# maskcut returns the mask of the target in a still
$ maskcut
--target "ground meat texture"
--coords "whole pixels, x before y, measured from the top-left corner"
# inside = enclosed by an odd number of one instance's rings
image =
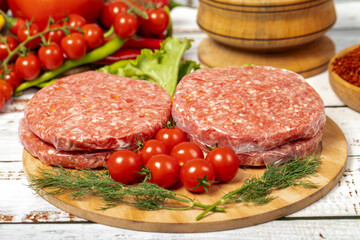
[[[323,102],[316,92],[300,75],[286,70],[261,66],[221,68],[199,70],[184,77],[177,86],[173,102],[172,115],[178,127],[187,133],[191,139],[194,139],[204,145],[213,146],[217,144],[232,147],[237,154],[255,151],[262,151],[280,146],[286,143],[299,139],[312,138],[323,128],[326,119]]]
[[[322,137],[323,133],[321,131],[313,137],[309,138],[292,141],[277,147],[260,152],[251,152],[239,154],[238,155],[240,161],[240,165],[257,166],[262,166],[272,164],[279,165],[294,159],[296,157],[302,158],[302,157],[310,155],[314,153],[318,147],[321,142]]]
[[[24,119],[21,119],[19,127],[19,134],[20,140],[25,149],[32,155],[37,158],[42,162],[47,165],[60,165],[68,168],[85,169],[96,168],[105,166],[107,160],[113,152],[109,150],[107,151],[88,152],[74,151],[70,152],[64,151],[58,151],[55,147],[50,144],[43,141],[30,131]]]
[[[162,126],[162,121],[166,122],[170,117],[171,105],[171,98],[165,90],[156,84],[141,80],[131,79],[94,71],[90,71],[63,78],[37,92],[30,101],[25,110],[25,118],[31,131],[44,141],[53,145],[56,149],[68,151],[131,148],[136,144],[134,136],[142,136],[145,140],[151,138]]]

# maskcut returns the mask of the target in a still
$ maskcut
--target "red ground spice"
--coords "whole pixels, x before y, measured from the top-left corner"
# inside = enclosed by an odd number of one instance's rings
[[[357,48],[349,52],[345,55],[341,57],[335,59],[333,63],[333,71],[346,81],[358,87],[360,87],[360,47]]]

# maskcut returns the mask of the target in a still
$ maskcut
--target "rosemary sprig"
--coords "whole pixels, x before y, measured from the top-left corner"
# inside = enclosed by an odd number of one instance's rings
[[[206,209],[210,206],[195,202],[189,197],[179,193],[162,188],[152,183],[144,182],[134,185],[127,185],[114,181],[110,176],[108,170],[101,171],[87,170],[78,170],[70,171],[59,166],[52,169],[45,169],[39,168],[36,175],[30,174],[30,186],[37,191],[47,187],[47,194],[53,195],[64,194],[68,194],[74,198],[76,198],[90,194],[101,198],[105,203],[102,209],[110,208],[122,203],[131,205],[143,210],[156,210],[160,209],[179,210],[185,210],[197,207]],[[186,204],[184,205],[177,204],[175,207],[166,204],[169,199],[179,202]],[[218,207],[211,210],[218,212],[225,212],[223,208]]]
[[[268,203],[274,198],[268,195],[274,190],[287,188],[288,187],[300,186],[308,188],[317,188],[315,184],[304,178],[310,175],[314,175],[320,167],[321,161],[319,157],[315,156],[309,156],[303,159],[297,158],[280,166],[268,165],[263,175],[259,178],[253,176],[245,180],[243,185],[239,188],[226,194],[212,205],[197,216],[196,220],[199,220],[215,207],[223,203],[238,202]]]

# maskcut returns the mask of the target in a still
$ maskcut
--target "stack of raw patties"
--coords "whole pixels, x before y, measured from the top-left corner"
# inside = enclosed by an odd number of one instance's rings
[[[22,144],[31,155],[38,158],[44,163],[50,165],[58,164],[64,167],[79,168],[79,169],[100,167],[106,165],[106,161],[115,149],[133,149],[137,145],[134,136],[150,139],[162,126],[162,122],[166,122],[170,118],[171,104],[171,97],[164,89],[155,84],[145,81],[131,79],[94,71],[90,71],[61,79],[37,92],[30,101],[25,110],[25,117],[20,121],[19,133]]]
[[[289,160],[311,154],[316,150],[322,138],[326,117],[322,100],[313,88],[299,75],[288,70],[259,66],[250,66],[248,67],[220,68],[199,70],[184,77],[180,82],[175,93],[173,102],[172,115],[178,127],[187,133],[190,139],[202,147],[206,151],[208,146],[229,146],[235,150],[240,159],[241,165],[262,166],[270,163],[279,164]]]

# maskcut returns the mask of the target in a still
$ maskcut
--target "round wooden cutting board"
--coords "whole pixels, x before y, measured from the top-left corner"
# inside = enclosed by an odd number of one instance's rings
[[[198,54],[199,60],[204,67],[210,68],[219,67],[242,66],[245,64],[252,64],[266,66],[270,66],[287,69],[295,72],[305,77],[309,77],[322,72],[327,69],[328,63],[335,53],[335,45],[329,37],[324,36],[319,39],[304,45],[295,48],[280,52],[257,52],[244,50],[225,45],[208,38],[204,39],[200,44],[198,48]]]
[[[311,204],[321,198],[333,188],[341,178],[347,163],[347,142],[341,130],[331,119],[327,118],[322,144],[322,165],[317,175],[310,178],[310,180],[319,186],[315,189],[308,189],[300,187],[290,188],[274,191],[271,195],[277,198],[267,204],[260,205],[247,203],[228,204],[221,206],[226,208],[226,213],[211,213],[207,215],[199,221],[195,220],[196,216],[200,214],[203,210],[196,209],[184,211],[172,211],[168,210],[146,211],[140,210],[124,204],[105,210],[100,210],[104,203],[99,199],[92,196],[88,196],[77,199],[64,195],[56,195],[58,196],[47,195],[46,189],[42,189],[38,193],[45,199],[57,207],[72,214],[91,221],[111,226],[135,230],[159,232],[203,232],[232,229],[244,227],[266,222],[272,220],[291,214]],[[210,204],[216,201],[229,191],[239,188],[242,184],[244,179],[251,175],[262,175],[264,168],[245,168],[240,170],[237,176],[231,182],[224,184],[217,184],[212,187],[208,194],[204,193],[200,194],[192,194],[181,188],[176,190],[204,204]],[[37,175],[37,168],[50,168],[41,163],[38,159],[33,157],[24,149],[23,156],[23,161],[25,172],[28,179],[30,175]]]

